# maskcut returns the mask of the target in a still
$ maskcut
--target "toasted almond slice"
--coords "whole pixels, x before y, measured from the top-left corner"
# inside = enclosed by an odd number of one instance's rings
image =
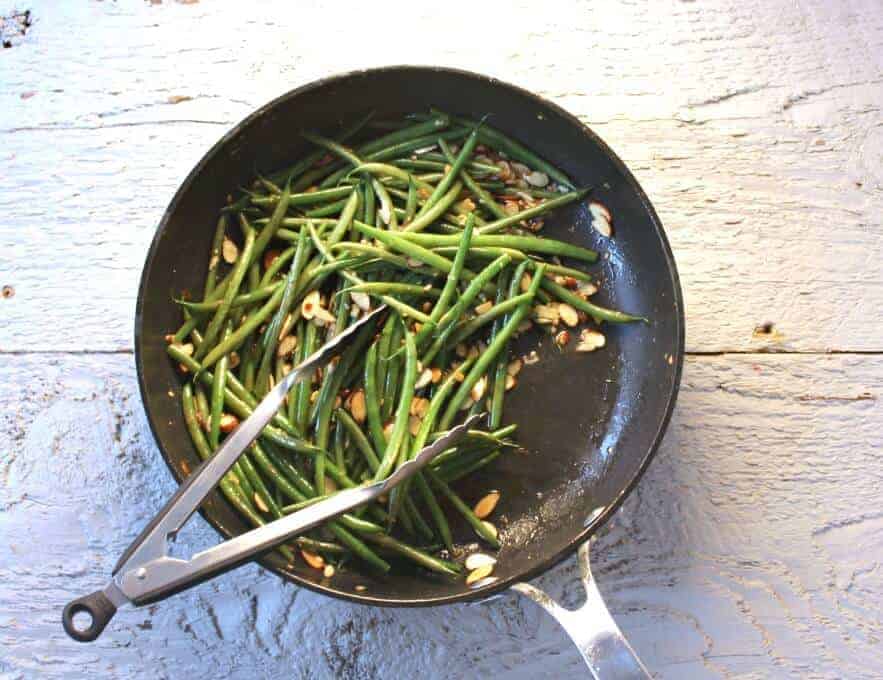
[[[239,424],[239,419],[233,414],[224,413],[221,417],[219,425],[220,431],[226,434],[232,432]]]
[[[595,201],[589,203],[589,210],[592,216],[592,226],[600,233],[606,237],[612,236],[612,217],[608,209],[602,204]]]
[[[580,282],[577,288],[577,294],[584,298],[587,298],[593,295],[598,291],[598,287],[594,283],[586,281],[587,282]]]
[[[500,492],[496,491],[491,491],[477,502],[473,510],[474,514],[480,519],[485,519],[493,512],[500,498]]]
[[[360,424],[365,423],[367,411],[366,404],[366,399],[364,390],[358,389],[351,394],[348,401],[348,410],[356,422]]]
[[[517,175],[522,176],[530,173],[531,169],[526,165],[522,163],[518,162],[512,162],[511,165],[512,169],[516,172]]]
[[[496,164],[500,170],[498,174],[499,179],[505,181],[511,179],[513,175],[511,167],[509,163],[503,160],[499,160]]]
[[[320,294],[318,290],[314,290],[306,295],[301,305],[301,313],[303,318],[309,320],[315,317],[316,311],[320,306]]]
[[[350,292],[350,297],[354,304],[360,309],[364,311],[370,311],[371,305],[370,296],[366,293],[362,292]]]
[[[480,304],[475,307],[474,310],[476,314],[483,314],[490,310],[493,306],[493,301],[488,300]]]
[[[561,319],[568,327],[575,327],[579,322],[579,318],[576,309],[565,303],[558,303],[558,312]]]
[[[367,590],[367,586],[360,584],[358,584],[354,586],[354,590],[358,592],[363,592]]]
[[[279,344],[277,351],[277,356],[282,357],[289,356],[297,347],[297,335],[289,334],[284,337]]]
[[[490,576],[477,580],[468,587],[472,590],[476,590],[492,584],[498,581],[500,579],[494,576]]]
[[[415,389],[420,389],[426,386],[432,382],[433,374],[433,369],[426,369],[422,370],[415,383]]]
[[[420,430],[422,425],[422,419],[415,415],[409,415],[408,427],[409,431],[412,436],[416,436]]]
[[[522,369],[523,365],[523,361],[516,358],[507,365],[507,374],[514,377],[518,375]]]
[[[414,397],[412,400],[410,410],[410,414],[421,418],[427,413],[430,403],[429,399],[421,397]]]
[[[528,292],[532,279],[531,275],[529,273],[525,273],[522,277],[520,284],[520,288],[521,292]]]
[[[555,337],[555,342],[559,347],[563,348],[569,343],[571,334],[566,329],[559,332]]]
[[[529,331],[532,328],[533,324],[530,319],[524,319],[519,325],[515,331],[519,334]]]
[[[423,261],[413,258],[409,257],[406,258],[406,262],[410,268],[419,268],[423,266]]]
[[[538,324],[545,325],[554,325],[558,323],[560,316],[559,305],[553,303],[548,305],[540,304],[533,306],[533,315]]]
[[[460,408],[460,410],[467,410],[472,407],[474,403],[472,399],[470,398],[465,398]]]
[[[335,570],[334,566],[330,564],[326,564],[323,570],[323,574],[324,578],[331,578],[335,574]]]
[[[517,384],[517,380],[515,376],[507,374],[505,381],[505,391],[509,391],[514,388]]]
[[[470,198],[466,198],[456,204],[456,208],[461,212],[467,213],[475,211],[476,207],[474,201]]]
[[[464,565],[468,571],[472,571],[487,566],[493,567],[497,561],[495,557],[482,553],[473,553],[466,558]]]
[[[546,174],[539,171],[534,171],[525,175],[524,179],[531,185],[540,188],[547,186],[549,182],[549,178]]]
[[[330,494],[338,491],[339,488],[336,482],[330,477],[326,475],[324,480],[325,486],[325,493]]]
[[[392,434],[394,427],[394,423],[390,422],[383,428],[383,432],[386,439],[389,440]]]
[[[605,346],[606,342],[605,336],[601,333],[592,329],[583,329],[581,333],[575,349],[580,352],[590,352]]]
[[[431,369],[431,375],[432,373],[431,382],[436,385],[441,379],[443,374],[441,369],[436,367]]]
[[[485,374],[474,384],[470,392],[470,396],[474,403],[475,402],[480,401],[484,395],[487,387],[487,377]]]
[[[461,371],[457,370],[454,375],[455,382],[456,381],[461,383],[465,380],[465,376]]]
[[[466,578],[466,584],[470,585],[480,580],[489,576],[492,572],[495,566],[491,564],[480,567],[470,572]]]
[[[265,513],[269,512],[269,508],[264,501],[261,495],[254,491],[253,496],[254,505],[261,511]]]
[[[470,359],[474,359],[478,357],[480,353],[480,350],[478,346],[471,346],[467,353],[466,358]]]
[[[314,569],[323,569],[325,565],[324,558],[320,555],[301,548],[300,552],[305,562]]]
[[[311,404],[315,403],[318,398],[319,394],[319,390],[314,390],[310,395],[310,402]]]
[[[455,348],[455,352],[458,357],[465,358],[469,351],[467,347],[464,343],[458,343]]]
[[[222,245],[222,254],[224,261],[230,264],[235,263],[239,255],[239,249],[235,242],[225,236]]]
[[[321,306],[317,306],[314,311],[314,319],[322,322],[326,325],[334,323],[336,319],[334,315],[328,310]]]
[[[525,365],[531,365],[536,363],[540,360],[536,350],[532,350],[529,354],[524,357],[524,361]]]
[[[228,368],[232,370],[238,367],[240,363],[240,357],[238,352],[233,351],[228,356]]]
[[[281,367],[282,378],[286,376],[292,371],[293,367],[292,363],[288,362],[284,362]]]

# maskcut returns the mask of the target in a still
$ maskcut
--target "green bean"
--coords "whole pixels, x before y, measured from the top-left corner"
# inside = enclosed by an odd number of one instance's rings
[[[350,436],[351,440],[362,454],[367,463],[372,473],[376,471],[379,466],[380,462],[371,444],[357,422],[343,409],[339,409],[335,412],[338,423],[342,424]],[[376,358],[376,344],[372,344],[369,352],[373,350]],[[366,360],[365,370],[368,371],[368,363]]]
[[[258,367],[256,382],[256,392],[258,397],[263,397],[269,390],[268,376],[270,363],[274,356],[279,342],[283,324],[294,302],[297,283],[309,253],[310,248],[305,231],[301,233],[296,254],[293,259],[286,278],[282,297],[272,319],[263,335],[262,354]]]
[[[460,170],[460,176],[463,182],[472,193],[478,198],[479,204],[484,206],[497,217],[502,219],[508,217],[508,213],[496,202],[491,194],[477,182],[473,179],[465,167]],[[454,157],[447,143],[443,140],[439,140],[439,146],[442,150],[448,162],[454,162]]]
[[[376,295],[385,294],[389,294],[414,295],[420,297],[438,298],[442,292],[439,289],[417,284],[390,282],[366,282],[359,284],[355,284],[346,288],[341,290],[340,293],[363,292]]]
[[[211,247],[203,297],[206,297],[212,293],[215,287],[217,280],[217,267],[220,261],[223,242],[226,232],[226,217],[222,214],[219,218],[217,224]]]
[[[413,397],[417,371],[417,352],[413,334],[405,330],[405,369],[402,381],[400,397],[397,407],[392,431],[379,467],[374,476],[375,480],[385,479],[391,472],[397,460],[400,447],[407,431],[410,407]]]
[[[366,356],[364,381],[365,387],[366,413],[369,432],[372,438],[376,451],[383,451],[386,447],[386,439],[384,434],[380,411],[380,394],[377,386],[378,364],[378,343],[373,343],[369,348]],[[377,466],[372,468],[372,473],[376,472]]]
[[[541,171],[559,183],[567,187],[573,187],[572,183],[565,173],[541,158],[518,142],[496,129],[488,125],[484,125],[479,131],[479,140],[483,143],[505,153],[512,158],[524,164]],[[475,126],[475,122],[465,118],[454,117],[451,119],[462,125]]]
[[[359,155],[367,155],[413,139],[442,130],[450,124],[450,117],[446,114],[437,114],[427,121],[408,126],[361,145],[358,149]]]
[[[291,207],[337,200],[346,196],[350,193],[351,187],[337,187],[328,189],[290,194],[287,201],[278,196],[259,197],[253,198],[251,202],[255,205],[267,207],[273,206],[284,211]]]
[[[182,399],[185,422],[195,448],[200,457],[204,460],[212,456],[212,451],[202,432],[196,419],[193,404],[192,388],[191,384],[185,384],[182,390]],[[266,523],[255,511],[250,500],[243,495],[230,473],[226,473],[219,484],[220,491],[234,507],[255,526],[261,526]],[[292,561],[294,557],[290,550],[284,546],[280,546],[278,550],[288,562]]]
[[[318,552],[336,555],[346,554],[346,548],[335,543],[313,539],[305,536],[299,536],[295,539],[295,543],[300,547],[308,550],[312,552]]]
[[[389,229],[394,230],[398,230],[398,222],[396,213],[391,199],[386,189],[376,178],[372,178],[371,184],[375,194],[380,202],[380,216],[383,222],[388,225]]]
[[[418,564],[432,571],[453,576],[458,575],[462,569],[458,564],[434,557],[418,549],[401,542],[390,536],[383,534],[371,534],[365,536],[367,541],[374,543],[406,557]]]
[[[228,286],[221,304],[215,313],[206,330],[203,342],[195,353],[196,360],[202,358],[209,349],[213,345],[225,322],[232,306],[232,302],[247,272],[250,262],[250,257],[256,240],[254,230],[243,222],[243,229],[245,236],[244,246],[233,271],[233,275]]]
[[[408,191],[404,219],[404,223],[407,224],[411,222],[415,217],[417,205],[417,181],[410,175],[408,175]]]
[[[313,445],[296,436],[290,434],[271,424],[263,429],[261,436],[265,437],[281,446],[297,452],[315,456],[319,450]],[[206,384],[211,385],[214,376],[191,357],[187,355],[174,345],[168,345],[167,350],[168,354],[176,361],[182,363],[185,367]],[[253,408],[244,401],[235,395],[231,389],[227,388],[224,391],[224,402],[236,416],[243,419],[251,415]],[[228,372],[228,381],[231,376]]]
[[[452,421],[460,406],[469,394],[471,389],[478,380],[484,374],[491,363],[526,316],[530,308],[530,303],[524,303],[521,307],[516,309],[493,341],[479,357],[449,402],[447,408],[439,422],[439,429],[447,429]],[[544,276],[544,264],[539,264],[528,291],[531,297],[535,296],[540,283]]]
[[[330,249],[331,251],[340,250],[347,252],[360,253],[371,255],[404,269],[411,269],[406,258],[396,255],[385,249],[365,243],[355,242],[341,242],[333,245]]]
[[[442,216],[457,200],[462,189],[462,182],[456,181],[448,190],[431,205],[429,203],[429,199],[423,203],[423,208],[418,212],[418,216],[407,225],[404,229],[405,232],[417,232],[426,228]],[[426,208],[427,204],[431,207]]]
[[[498,448],[473,461],[467,461],[463,464],[453,464],[448,467],[436,471],[439,478],[450,484],[470,475],[477,470],[487,465],[497,458],[501,453]]]
[[[305,431],[307,427],[312,385],[311,379],[307,378],[300,382],[297,392],[294,421],[296,425]],[[317,332],[317,328],[315,324],[307,321],[305,330],[303,346],[300,360],[303,361],[316,350]]]
[[[436,472],[430,469],[425,469],[424,473],[432,485],[440,491],[472,527],[477,534],[494,548],[499,548],[500,544],[494,531],[490,529],[477,517],[469,506],[465,504],[446,482],[441,479]]]
[[[459,153],[449,168],[445,173],[423,206],[418,213],[418,218],[425,215],[430,209],[438,203],[441,199],[451,188],[464,165],[474,149],[478,139],[478,131],[482,123],[479,123],[466,138]],[[440,144],[445,140],[439,140]]]
[[[213,451],[218,448],[220,439],[220,424],[222,413],[229,355],[225,355],[218,362],[213,378],[211,389],[211,404],[210,417],[209,440],[210,445]],[[224,335],[225,339],[232,331],[232,326],[228,320]]]
[[[530,301],[530,297],[527,293],[523,293],[497,303],[488,310],[468,320],[460,322],[455,328],[453,333],[451,334],[449,344],[456,345],[464,341],[476,332],[482,327],[491,322],[498,319],[523,303]]]
[[[484,228],[478,228],[472,240],[472,246],[477,248],[486,247],[495,247],[510,248],[526,252],[534,252],[571,258],[588,262],[596,262],[598,255],[595,251],[568,243],[552,239],[540,238],[532,236],[498,235],[482,233]],[[454,235],[401,232],[394,235],[395,238],[419,245],[425,248],[443,246],[457,246],[459,241],[459,235]]]
[[[506,380],[508,376],[508,363],[509,345],[507,341],[500,350],[493,372],[491,403],[488,418],[488,426],[492,429],[500,428]],[[508,283],[509,299],[505,300],[507,287],[506,272],[501,273],[494,306],[489,312],[494,311],[503,313],[503,306],[509,303],[509,310],[530,302],[528,294],[523,294],[527,299],[517,294],[523,274],[524,266],[520,264],[516,269],[514,276]],[[491,335],[491,342],[499,335],[506,320],[496,313]],[[481,315],[471,321],[472,326],[465,329],[465,337],[490,318],[486,315]],[[455,333],[455,341],[460,341],[461,337]]]
[[[544,277],[541,286],[560,300],[592,316],[597,322],[606,321],[612,323],[626,323],[638,321],[649,323],[648,318],[602,307],[587,301],[560,285],[549,279]]]
[[[331,215],[338,215],[343,207],[348,203],[348,198],[344,198],[337,201],[315,208],[305,211],[304,215],[309,218],[317,217],[325,217]]]
[[[479,231],[483,234],[492,234],[523,221],[546,213],[554,209],[581,199],[591,191],[591,186],[564,194],[556,198],[549,199],[539,204],[484,225]]]
[[[495,247],[478,247],[470,249],[469,256],[485,259],[493,259],[504,253],[509,254],[515,262],[531,259],[530,265],[534,262],[527,254],[514,248]],[[592,281],[593,277],[584,271],[574,268],[546,262],[546,274],[553,274],[572,278],[578,281]],[[432,247],[433,252],[446,256],[455,253],[457,249],[455,246]]]

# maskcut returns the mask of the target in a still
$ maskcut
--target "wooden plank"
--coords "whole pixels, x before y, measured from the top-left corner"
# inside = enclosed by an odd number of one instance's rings
[[[366,50],[329,49],[328,44],[354,44],[384,32],[384,18],[343,6],[330,29],[322,5],[261,10],[259,20],[247,5],[231,3],[215,9],[203,4],[65,5],[34,3],[35,26],[16,47],[4,51],[0,143],[5,179],[0,185],[0,211],[15,218],[0,223],[0,284],[14,286],[18,295],[3,303],[0,349],[10,351],[58,350],[58,328],[64,328],[63,347],[76,351],[131,349],[131,320],[140,269],[151,232],[182,178],[222,132],[257,106],[292,87],[333,72],[389,63],[440,63],[487,72],[548,96],[588,122],[623,156],[648,191],[668,229],[680,267],[687,304],[688,347],[695,351],[881,351],[883,288],[878,264],[883,254],[876,228],[883,205],[883,133],[878,125],[883,94],[883,17],[875,0],[852,0],[835,4],[814,0],[799,5],[761,2],[701,4],[664,3],[564,11],[539,11],[535,3],[510,3],[503,17],[497,7],[459,2],[409,13],[395,40],[374,40]],[[769,321],[776,332],[756,335],[754,329]]]
[[[643,481],[600,539],[594,554],[596,576],[622,627],[650,668],[661,678],[756,677],[873,678],[883,666],[880,557],[883,552],[883,513],[879,512],[883,442],[883,358],[872,356],[768,356],[690,357],[678,408],[662,449]],[[0,635],[5,651],[0,670],[11,677],[70,678],[71,669],[115,679],[145,676],[202,678],[272,676],[305,677],[544,677],[577,673],[580,661],[561,633],[533,604],[510,595],[486,604],[424,610],[390,610],[348,605],[287,586],[251,566],[151,608],[121,611],[102,640],[90,646],[67,641],[59,625],[60,609],[70,596],[102,585],[120,550],[173,488],[148,432],[127,355],[0,357],[0,383],[20,388],[0,391],[0,450],[8,453],[0,463],[0,532],[8,549],[0,552]],[[574,563],[570,561],[537,581],[554,596],[572,604],[579,599]],[[200,519],[181,539],[185,548],[201,548],[216,539]]]

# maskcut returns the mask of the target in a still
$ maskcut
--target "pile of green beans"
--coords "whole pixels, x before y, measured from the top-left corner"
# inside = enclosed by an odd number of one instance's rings
[[[500,548],[499,530],[457,493],[455,482],[490,464],[511,447],[515,424],[503,425],[505,393],[516,385],[521,362],[510,356],[511,338],[526,331],[538,305],[566,305],[581,322],[627,323],[640,318],[594,304],[579,287],[593,278],[579,266],[596,261],[595,251],[540,236],[543,215],[587,196],[560,170],[483,121],[462,120],[434,110],[395,121],[374,121],[368,114],[334,138],[303,132],[310,151],[290,166],[258,180],[219,211],[201,300],[178,300],[184,318],[181,327],[167,337],[169,355],[185,378],[181,396],[184,417],[197,453],[205,459],[289,370],[369,310],[385,303],[391,311],[379,328],[367,328],[337,360],[291,390],[283,407],[223,479],[219,490],[248,523],[256,526],[301,509],[342,489],[384,478],[468,413],[488,412],[487,430],[477,430],[379,502],[345,515],[278,548],[289,564],[300,557],[329,578],[345,564],[381,572],[409,563],[425,573],[448,578],[463,577],[448,515],[459,514],[489,548]]]

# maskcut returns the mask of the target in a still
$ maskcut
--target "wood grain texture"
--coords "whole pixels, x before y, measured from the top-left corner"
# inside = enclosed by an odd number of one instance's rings
[[[600,539],[594,569],[615,616],[645,662],[660,678],[876,678],[883,668],[883,513],[880,509],[883,371],[883,225],[883,10],[877,0],[680,3],[444,3],[402,7],[395,26],[358,3],[50,3],[31,3],[34,24],[0,59],[0,283],[16,291],[0,306],[0,677],[231,678],[543,677],[577,673],[580,659],[562,634],[533,604],[510,595],[482,605],[425,610],[387,610],[352,606],[291,587],[251,566],[149,609],[121,611],[105,639],[90,647],[64,639],[57,618],[69,596],[101,586],[118,553],[173,489],[145,422],[135,383],[131,332],[138,276],[154,228],[179,183],[221,134],[259,105],[294,87],[334,72],[395,63],[442,64],[488,73],[538,92],[578,115],[607,141],[634,171],[661,215],[678,261],[687,305],[688,358],[679,406],[663,448],[648,474]],[[579,589],[572,560],[537,581],[553,595],[573,603]],[[200,519],[179,541],[190,550],[217,540]],[[767,321],[774,332],[753,332]]]
[[[690,357],[679,407],[661,452],[639,487],[598,541],[594,555],[596,576],[622,628],[650,668],[663,678],[727,678],[736,677],[875,678],[883,664],[883,570],[883,514],[878,506],[882,479],[883,357],[768,356]],[[0,668],[8,677],[68,678],[72,668],[114,678],[154,677],[243,678],[488,677],[526,678],[578,671],[580,660],[553,622],[527,601],[507,595],[486,604],[417,610],[391,610],[348,605],[289,586],[256,567],[247,567],[148,609],[122,609],[101,641],[88,647],[67,640],[58,623],[60,608],[71,595],[101,586],[120,551],[172,490],[172,483],[153,444],[136,394],[130,357],[31,356],[0,359],[0,382],[20,386],[24,394],[0,393],[2,468],[0,584],[0,643],[5,649]],[[537,582],[571,605],[580,595],[575,566],[571,560]],[[200,518],[181,540],[191,550],[217,540]]]

